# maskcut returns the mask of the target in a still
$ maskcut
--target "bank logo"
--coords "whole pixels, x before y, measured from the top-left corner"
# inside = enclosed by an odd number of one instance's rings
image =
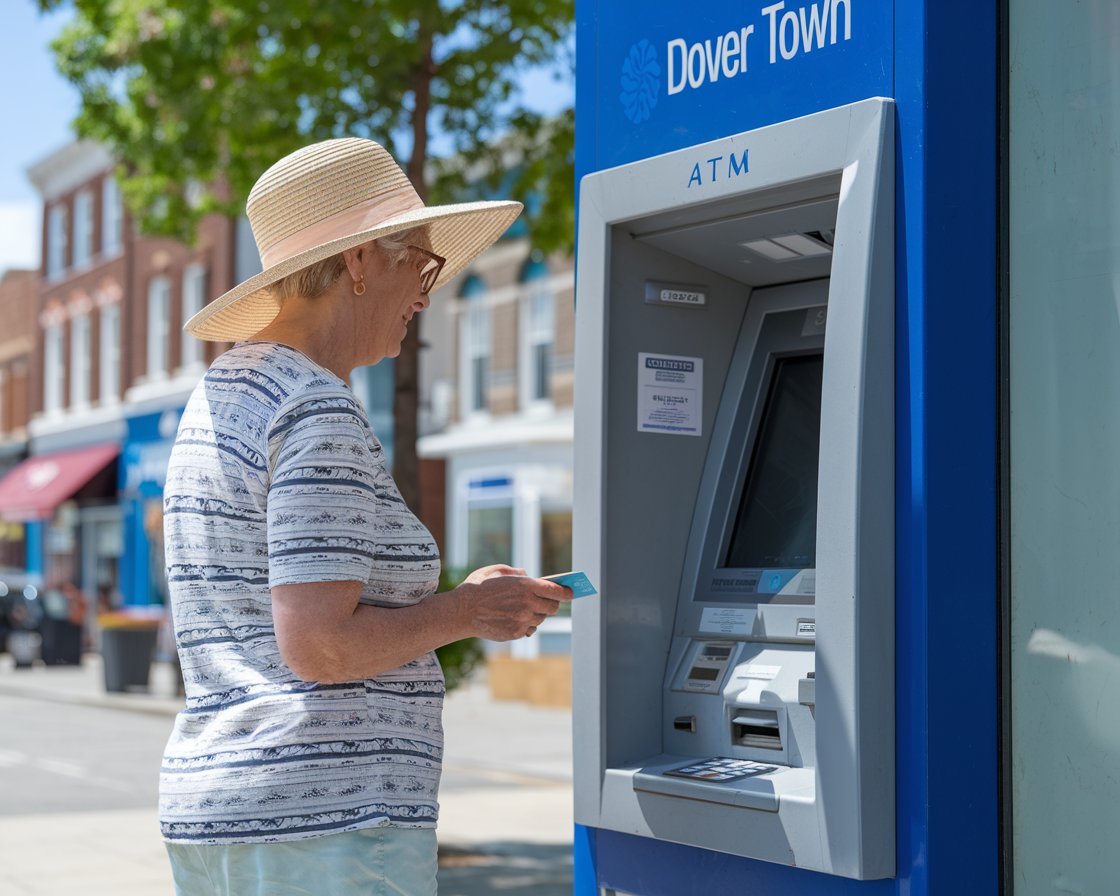
[[[647,40],[643,39],[631,48],[622,66],[620,99],[627,118],[635,124],[641,123],[649,118],[657,103],[660,90],[661,68],[658,62],[655,47]]]

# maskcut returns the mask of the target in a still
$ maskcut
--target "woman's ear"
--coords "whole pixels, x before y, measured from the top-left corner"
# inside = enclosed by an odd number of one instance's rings
[[[356,283],[361,281],[364,275],[363,270],[366,248],[365,246],[359,246],[343,251],[343,259],[352,281]]]

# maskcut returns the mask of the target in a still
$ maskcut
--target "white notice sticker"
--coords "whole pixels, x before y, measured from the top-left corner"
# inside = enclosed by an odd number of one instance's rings
[[[754,611],[749,609],[708,607],[703,609],[700,628],[701,632],[707,634],[737,634],[746,635],[752,632],[754,620]]]
[[[639,353],[637,409],[637,431],[698,436],[702,435],[702,414],[703,362],[701,358]]]
[[[777,677],[781,670],[779,666],[752,664],[737,666],[735,672],[735,678],[747,678],[765,680],[771,680]]]

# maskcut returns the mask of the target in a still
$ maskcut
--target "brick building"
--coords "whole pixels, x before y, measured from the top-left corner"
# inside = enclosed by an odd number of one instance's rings
[[[179,336],[183,321],[234,282],[239,233],[234,221],[215,215],[204,220],[194,246],[137,235],[125,210],[110,154],[98,144],[78,140],[40,161],[27,172],[43,200],[42,262],[27,320],[36,363],[29,368],[27,437],[29,458],[0,482],[0,517],[25,525],[27,568],[48,583],[73,582],[103,605],[159,603],[163,589],[159,509],[166,458],[183,404],[205,366],[224,346],[201,344]]]
[[[36,325],[35,311],[38,300],[38,270],[13,270],[6,271],[0,279],[0,398],[0,472],[6,472],[25,458],[27,453],[30,412],[29,398],[31,373],[35,365]],[[0,566],[18,568],[23,566],[25,550],[22,525],[0,521]]]
[[[207,366],[229,344],[201,342],[182,333],[182,325],[207,302],[260,271],[260,260],[247,220],[210,215],[202,221],[193,245],[137,234],[122,203],[111,155],[98,144],[80,140],[39,161],[28,173],[43,199],[42,266],[18,282],[24,293],[13,313],[24,315],[25,341],[38,360],[26,366],[26,460],[0,482],[0,523],[26,534],[26,555],[16,562],[49,583],[73,582],[102,606],[162,604],[166,594],[162,549],[162,493],[167,462],[183,406]],[[383,443],[392,445],[393,365],[388,362],[355,371],[351,381]],[[423,464],[424,506],[420,512],[438,540],[442,540],[442,462]],[[0,378],[7,371],[4,343],[0,343]]]

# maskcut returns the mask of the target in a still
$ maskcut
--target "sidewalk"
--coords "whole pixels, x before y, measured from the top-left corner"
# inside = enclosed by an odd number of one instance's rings
[[[569,712],[491,699],[484,682],[476,680],[455,691],[446,701],[444,719],[446,739],[439,833],[441,848],[440,896],[471,896],[500,892],[513,896],[552,896],[571,892],[571,725]],[[102,813],[90,812],[0,818],[0,850],[7,868],[0,864],[0,887],[6,894],[82,893],[86,896],[170,893],[170,879],[153,808]],[[109,694],[104,691],[100,656],[88,655],[81,666],[13,670],[9,656],[0,657],[0,695],[166,716],[169,727],[183,700],[175,696],[172,672],[168,664],[154,663],[150,693]],[[38,869],[36,886],[12,876],[11,857]]]

